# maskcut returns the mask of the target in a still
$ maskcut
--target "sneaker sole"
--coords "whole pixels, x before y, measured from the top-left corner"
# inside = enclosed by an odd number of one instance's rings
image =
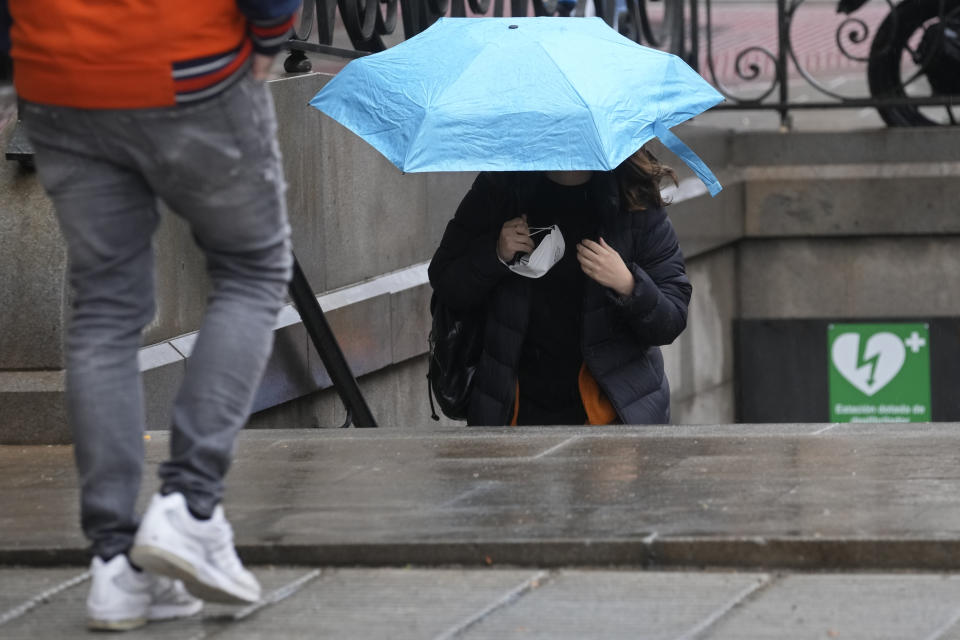
[[[147,617],[148,622],[157,622],[175,619],[190,617],[200,612],[203,608],[203,601],[199,599],[188,605],[151,605]]]
[[[239,589],[231,590],[223,586],[209,583],[202,580],[194,566],[179,556],[163,549],[147,545],[135,545],[130,552],[130,557],[133,563],[149,571],[172,578],[180,579],[191,594],[205,601],[229,604],[253,604],[259,600],[259,596],[248,594]]]
[[[89,618],[87,620],[87,628],[96,631],[127,631],[139,628],[144,626],[148,623],[146,618],[136,618],[124,620],[104,620]]]

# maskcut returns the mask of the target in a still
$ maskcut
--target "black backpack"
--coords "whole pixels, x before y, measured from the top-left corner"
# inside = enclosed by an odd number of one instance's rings
[[[432,327],[429,336],[428,392],[433,420],[439,420],[433,401],[434,396],[443,414],[452,419],[459,420],[466,419],[473,382],[483,349],[485,319],[483,309],[472,312],[456,312],[442,303],[434,292],[431,298]]]
[[[429,337],[428,395],[430,399],[431,417],[438,420],[433,400],[435,396],[443,414],[452,419],[466,420],[473,382],[483,349],[485,320],[485,310],[481,308],[470,312],[456,312],[442,303],[434,292],[431,298],[432,327]],[[526,211],[535,191],[536,175],[528,172],[503,173],[500,179],[507,180],[502,186],[507,189],[514,189],[517,197],[519,211]]]

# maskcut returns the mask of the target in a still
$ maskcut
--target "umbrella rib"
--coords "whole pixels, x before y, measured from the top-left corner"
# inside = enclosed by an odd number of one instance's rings
[[[403,166],[400,171],[405,171],[409,160],[409,156],[416,147],[415,143],[418,139],[426,121],[430,113],[429,103],[439,101],[447,90],[445,87],[437,95],[432,96],[432,100],[425,100],[423,105],[417,105],[422,110],[422,116],[419,121],[415,130],[409,138],[409,142],[403,156]]]
[[[571,81],[567,77],[564,73],[562,68],[553,58],[547,49],[543,47],[542,43],[538,41],[536,44],[542,50],[546,56],[558,71],[560,75],[591,115],[590,119],[594,129],[598,143],[600,143],[601,148],[606,148],[600,132],[597,127],[595,115],[589,104]]]
[[[414,143],[418,138],[422,129],[427,116],[426,110],[424,107],[424,113],[418,124],[416,131],[410,137],[410,141],[403,155],[403,165],[401,168],[401,172],[406,172],[406,168],[408,165],[409,155],[415,147]]]

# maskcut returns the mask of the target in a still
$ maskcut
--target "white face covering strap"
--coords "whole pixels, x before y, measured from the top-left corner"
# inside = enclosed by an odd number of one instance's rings
[[[530,227],[531,237],[540,233],[549,232],[531,254],[523,254],[516,263],[508,265],[509,269],[522,276],[532,278],[540,278],[545,274],[563,257],[565,250],[565,244],[562,234],[557,226],[553,225],[552,227]]]

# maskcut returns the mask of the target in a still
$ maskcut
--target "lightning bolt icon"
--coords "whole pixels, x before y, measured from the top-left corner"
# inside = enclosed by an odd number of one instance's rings
[[[868,358],[865,357],[866,340],[861,340],[857,362],[857,369],[860,369],[865,366],[870,366],[870,373],[867,381],[867,385],[873,385],[874,383],[876,368],[881,354],[880,350],[872,356]]]

